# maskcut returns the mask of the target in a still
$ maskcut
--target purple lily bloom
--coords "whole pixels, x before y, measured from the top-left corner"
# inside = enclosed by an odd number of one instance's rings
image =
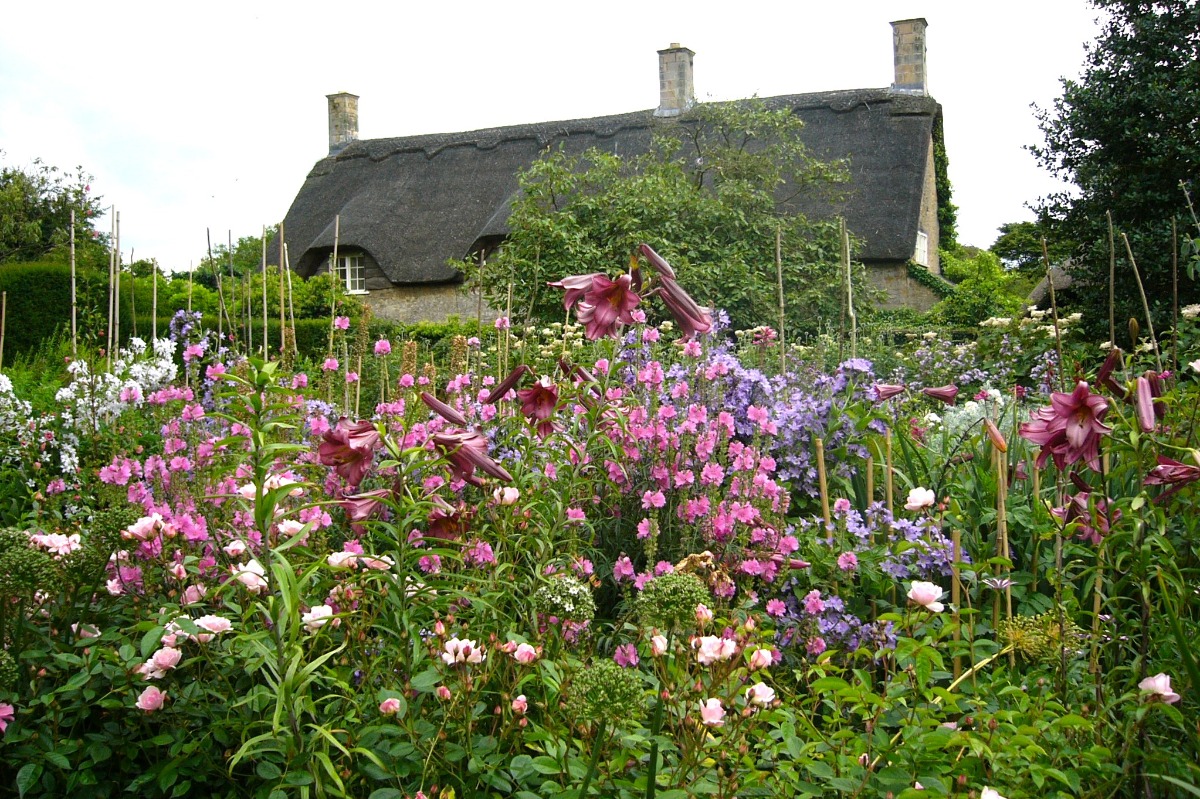
[[[382,446],[382,439],[378,431],[370,421],[361,421],[351,425],[345,417],[341,417],[336,426],[325,433],[322,442],[318,448],[318,459],[321,464],[335,467],[335,471],[351,485],[359,485],[369,469],[373,458],[373,453]]]
[[[467,419],[455,408],[438,399],[428,392],[424,391],[420,393],[420,397],[427,406],[448,421],[457,426],[464,427],[468,424]]]
[[[938,400],[949,406],[953,406],[959,391],[958,387],[952,384],[944,386],[923,388],[921,392],[925,395]]]
[[[435,445],[449,462],[452,473],[457,477],[476,486],[483,486],[483,480],[475,475],[476,467],[491,476],[509,483],[513,478],[506,470],[489,457],[487,439],[477,431],[448,431],[436,434],[432,438]]]

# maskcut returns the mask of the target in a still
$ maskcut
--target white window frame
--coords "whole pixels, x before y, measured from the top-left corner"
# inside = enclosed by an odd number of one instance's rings
[[[917,264],[928,268],[930,263],[929,256],[929,246],[928,235],[923,231],[917,231],[916,244],[913,259]]]
[[[351,253],[347,254],[339,253],[335,271],[347,294],[358,295],[364,295],[369,293],[365,288],[365,256],[360,253]],[[332,252],[330,257],[331,263],[333,259]]]

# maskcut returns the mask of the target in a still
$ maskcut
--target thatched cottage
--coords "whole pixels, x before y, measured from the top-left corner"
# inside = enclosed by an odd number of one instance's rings
[[[399,321],[440,320],[451,314],[475,316],[476,302],[460,290],[462,275],[446,263],[452,258],[483,256],[503,242],[518,175],[550,146],[575,154],[593,147],[622,154],[646,150],[655,126],[686,121],[694,100],[691,50],[675,44],[659,53],[660,105],[655,109],[588,119],[537,123],[464,132],[368,140],[358,140],[357,96],[346,93],[329,95],[329,153],[312,168],[282,223],[289,266],[304,278],[329,269],[337,241],[336,269],[350,293],[362,294],[377,316]],[[938,272],[937,159],[934,152],[941,136],[941,107],[926,91],[924,18],[893,22],[895,82],[888,88],[836,91],[763,98],[770,107],[788,107],[804,121],[806,145],[821,159],[848,158],[851,176],[847,197],[835,204],[798,208],[812,217],[845,216],[848,226],[864,243],[855,256],[867,265],[873,281],[887,290],[889,305],[926,308],[937,298],[909,274],[910,261]],[[279,247],[269,248],[275,264]]]

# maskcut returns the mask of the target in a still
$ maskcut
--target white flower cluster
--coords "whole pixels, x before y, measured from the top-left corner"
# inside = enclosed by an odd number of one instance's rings
[[[110,422],[128,408],[142,406],[148,395],[170,384],[176,377],[178,371],[173,359],[175,343],[169,339],[158,339],[154,342],[153,354],[147,356],[147,345],[141,338],[131,339],[129,348],[120,350],[110,372],[92,373],[86,361],[76,360],[67,367],[72,376],[71,384],[59,390],[55,399],[63,406],[61,412],[65,422],[79,428],[95,429],[103,422]]]
[[[926,415],[924,421],[934,428],[927,437],[927,444],[932,447],[938,447],[945,443],[946,447],[953,448],[961,436],[973,430],[982,430],[981,423],[984,418],[1000,419],[1008,400],[1001,391],[991,388],[983,390],[987,397],[979,400],[973,399],[956,406],[946,407],[941,416],[931,413]]]

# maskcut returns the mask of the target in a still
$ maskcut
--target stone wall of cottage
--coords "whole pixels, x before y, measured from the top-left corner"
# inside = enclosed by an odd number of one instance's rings
[[[465,321],[475,319],[480,310],[477,294],[465,292],[459,284],[435,284],[412,286],[392,286],[382,289],[373,289],[358,297],[370,306],[374,317],[390,321],[409,324],[424,321],[443,322],[453,315]],[[492,322],[500,315],[485,303],[482,307],[481,317],[485,323]]]

